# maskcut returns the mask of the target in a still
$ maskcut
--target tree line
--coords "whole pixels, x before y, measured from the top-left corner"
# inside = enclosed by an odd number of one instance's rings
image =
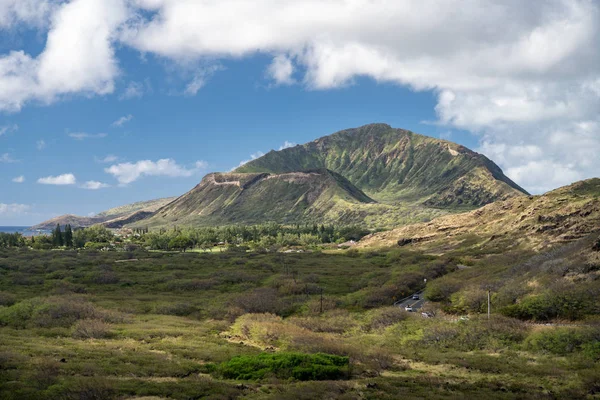
[[[74,229],[68,224],[63,227],[57,225],[50,234],[27,238],[18,233],[14,234],[0,233],[0,247],[32,247],[36,249],[69,248],[103,249],[117,246],[132,248],[139,247],[153,250],[182,251],[195,248],[207,250],[216,246],[231,248],[246,247],[255,250],[275,250],[282,247],[298,246],[307,247],[333,243],[341,243],[351,240],[358,240],[371,232],[361,226],[341,226],[318,224],[307,224],[285,225],[271,223],[251,226],[239,225],[212,227],[176,227],[151,231],[147,228],[137,228],[124,237],[120,235],[116,235],[110,230],[98,224],[91,227]]]

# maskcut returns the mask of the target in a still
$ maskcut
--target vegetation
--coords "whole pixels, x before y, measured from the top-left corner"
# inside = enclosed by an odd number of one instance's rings
[[[50,236],[40,236],[26,239],[19,234],[1,234],[0,239],[0,247],[31,247],[36,249],[83,248],[98,250],[114,250],[127,251],[141,247],[151,250],[184,251],[191,249],[208,251],[214,248],[244,251],[249,248],[262,251],[272,251],[286,247],[301,246],[305,248],[315,248],[320,245],[359,240],[371,231],[358,226],[308,225],[299,225],[285,226],[277,224],[265,224],[251,226],[237,225],[233,226],[198,228],[177,228],[150,232],[147,228],[138,228],[123,236],[114,234],[111,230],[99,225],[72,231],[70,225],[66,226],[63,232],[58,224]]]
[[[216,374],[227,379],[250,380],[260,380],[270,377],[287,380],[291,379],[300,381],[331,380],[349,378],[349,357],[344,357],[319,353],[315,354],[289,353],[262,353],[257,355],[235,357],[230,360],[219,365],[216,369]]]
[[[119,251],[74,250],[46,251],[12,247],[0,251],[0,397],[10,399],[121,398],[151,396],[177,399],[198,398],[399,398],[446,398],[458,395],[469,398],[559,397],[579,398],[596,394],[600,357],[597,301],[573,316],[579,321],[577,325],[535,325],[527,314],[512,318],[506,310],[531,298],[578,292],[566,284],[570,276],[559,274],[561,264],[573,271],[587,266],[596,236],[538,256],[526,252],[480,256],[465,248],[438,257],[405,247],[380,251],[348,249],[290,253],[236,251],[237,247],[223,252],[160,252],[143,250],[143,246]],[[425,306],[435,317],[430,319],[392,306],[393,302],[424,288],[431,299]],[[484,287],[492,287],[493,314],[489,321],[479,299]],[[100,241],[106,239],[102,227],[91,230],[76,230],[73,235]],[[236,237],[248,227],[223,227],[216,231]],[[591,294],[596,281],[591,281],[581,290]],[[511,268],[520,268],[519,279],[515,280]],[[533,280],[540,282],[538,287],[526,285]],[[286,227],[301,230],[313,227]],[[457,317],[469,313],[468,320]],[[139,240],[147,240],[141,231]]]

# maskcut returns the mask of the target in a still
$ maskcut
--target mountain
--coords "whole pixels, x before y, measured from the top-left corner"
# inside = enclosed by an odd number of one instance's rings
[[[500,168],[489,159],[458,144],[421,135],[402,129],[395,129],[385,124],[370,124],[359,128],[344,130],[303,145],[271,152],[236,169],[237,173],[282,173],[325,168],[340,174],[377,201],[388,203],[416,203],[431,207],[451,208],[456,207],[476,207],[528,193],[504,175]]]
[[[104,211],[92,217],[84,217],[73,215],[62,215],[43,222],[32,227],[33,230],[49,230],[55,228],[58,223],[62,226],[69,224],[74,228],[83,227],[87,227],[101,223],[106,224],[112,228],[118,228],[127,223],[131,223],[143,218],[147,217],[161,207],[176,199],[171,197],[133,203]]]
[[[137,222],[132,226],[203,225],[221,225],[237,223],[252,224],[271,221],[282,223],[327,222],[342,224],[360,223],[370,228],[386,228],[429,220],[433,218],[466,209],[472,209],[491,202],[526,195],[525,191],[504,175],[498,166],[485,157],[457,144],[420,135],[383,124],[372,124],[358,128],[341,131],[306,144],[278,151],[273,151],[236,169],[231,173],[216,173],[207,175],[198,186],[146,219]]]
[[[342,176],[326,169],[278,174],[262,173],[212,173],[204,177],[200,184],[190,191],[157,211],[153,216],[140,222],[144,226],[160,226],[168,224],[191,225],[233,224],[240,223],[253,224],[273,221],[283,223],[289,223],[301,221],[333,221],[346,211],[377,204]],[[359,215],[350,213],[345,222],[358,222],[363,218]]]
[[[538,251],[558,244],[565,243],[600,233],[600,178],[594,178],[554,190],[539,196],[521,196],[493,203],[471,212],[440,217],[427,223],[416,224],[367,236],[359,244],[363,247],[382,247],[402,245],[422,248],[437,253],[442,253],[457,248],[472,248],[480,252],[491,252],[495,248],[502,252],[520,248]]]

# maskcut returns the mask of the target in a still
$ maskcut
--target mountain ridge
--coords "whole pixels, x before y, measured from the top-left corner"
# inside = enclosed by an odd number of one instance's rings
[[[407,130],[394,128],[386,124],[377,123],[339,131],[307,143],[278,151],[272,151],[237,168],[233,172],[260,172],[279,173],[318,168],[326,168],[339,173],[371,197],[380,202],[394,203],[398,201],[415,202],[434,207],[466,206],[477,207],[496,200],[529,193],[505,176],[499,167],[486,157],[463,146],[447,141],[417,134]]]

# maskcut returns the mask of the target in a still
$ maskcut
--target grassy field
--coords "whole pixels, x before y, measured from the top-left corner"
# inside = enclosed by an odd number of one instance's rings
[[[517,319],[495,313],[489,321],[470,302],[475,282],[481,287],[487,275],[500,282],[511,267],[508,257],[453,253],[442,258],[402,249],[373,252],[352,250],[293,254],[261,254],[240,252],[200,253],[35,251],[23,250],[0,250],[0,399],[128,399],[132,398],[215,399],[313,399],[317,398],[368,399],[429,398],[435,399],[600,398],[600,331],[593,308],[560,326],[536,324],[526,318]],[[391,307],[394,300],[423,289],[426,278],[428,295],[439,300],[426,305],[437,317],[426,318]],[[545,269],[536,276],[551,280],[552,272]],[[531,260],[531,254],[521,253],[522,260]],[[542,294],[531,290],[526,296]]]

